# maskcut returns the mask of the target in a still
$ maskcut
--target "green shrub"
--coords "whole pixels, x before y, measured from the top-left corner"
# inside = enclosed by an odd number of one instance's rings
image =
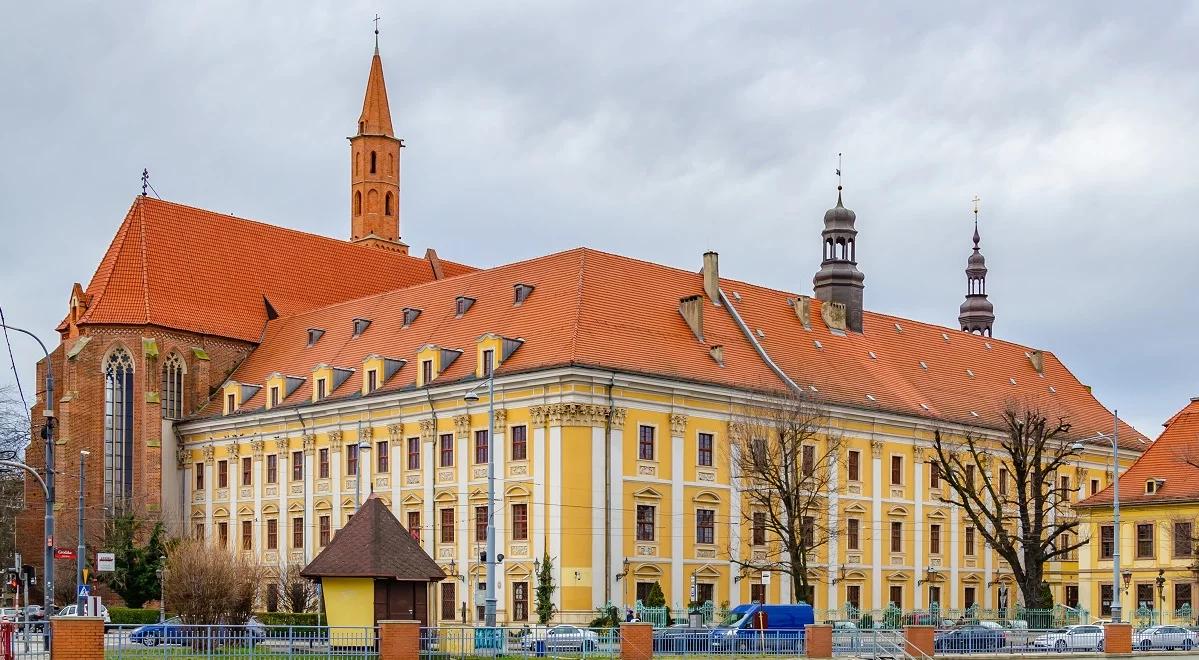
[[[314,626],[318,625],[318,614],[313,612],[296,613],[282,612],[260,612],[255,614],[259,621],[268,626]]]
[[[112,625],[143,625],[157,623],[160,615],[159,610],[155,609],[130,608],[120,607],[110,607],[108,609]]]

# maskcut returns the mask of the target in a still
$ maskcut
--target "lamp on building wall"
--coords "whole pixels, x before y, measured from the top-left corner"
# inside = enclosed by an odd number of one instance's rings
[[[460,574],[457,569],[456,563],[454,559],[451,559],[449,563],[449,568],[448,577],[454,578],[461,582],[465,582],[465,575]]]
[[[1164,569],[1160,569],[1155,581],[1158,591],[1158,596],[1159,604],[1157,611],[1160,622],[1161,613],[1164,611],[1165,599],[1164,587],[1166,582],[1164,575]]]
[[[622,572],[618,573],[615,577],[616,581],[620,581],[626,577],[629,572],[630,568],[630,562],[627,557],[623,559],[622,568]]]
[[[926,570],[925,577],[919,580],[917,584],[922,585],[939,579],[939,569],[934,566],[929,566]]]
[[[735,583],[739,583],[743,579],[747,577],[755,570],[751,567],[746,566],[742,566],[738,572],[733,578]]]
[[[847,574],[847,568],[843,565],[838,568],[836,576],[831,579],[831,584],[836,584],[842,581],[846,580]]]
[[[1132,571],[1127,570],[1122,573],[1123,584],[1124,588],[1123,590],[1126,595],[1129,590],[1132,578]]]

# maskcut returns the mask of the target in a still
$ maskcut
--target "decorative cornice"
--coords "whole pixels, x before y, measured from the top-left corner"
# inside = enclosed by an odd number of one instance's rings
[[[228,446],[229,458],[230,462],[235,463],[240,459],[240,446],[238,441],[238,437],[234,436],[231,443]]]
[[[182,447],[178,447],[175,453],[177,468],[181,469],[185,468],[190,458],[191,454],[190,450]]]
[[[340,453],[342,446],[342,431],[338,430],[332,430],[328,432],[328,438],[330,446],[330,451],[335,454]]]
[[[420,435],[423,442],[433,442],[436,431],[436,422],[432,419],[424,419],[419,421]]]
[[[539,426],[543,425],[547,422],[549,413],[548,406],[534,405],[529,407],[532,424]]]
[[[461,438],[468,437],[470,429],[471,420],[469,415],[464,414],[454,416],[453,421],[455,428],[456,437]]]
[[[621,407],[613,407],[611,410],[611,417],[610,415],[611,426],[616,429],[623,429],[627,415],[627,408]]]
[[[263,457],[265,449],[265,441],[260,437],[256,437],[251,443],[252,452],[255,458],[261,460]]]
[[[374,428],[370,425],[359,428],[359,441],[365,440],[369,441],[373,440],[374,434]]]
[[[506,433],[506,423],[507,411],[503,408],[493,410],[494,422],[494,426],[497,433]]]
[[[203,453],[204,461],[210,465],[214,462],[215,456],[215,447],[213,444],[209,444],[202,449]]]
[[[913,450],[915,460],[918,464],[924,462],[925,452],[925,447],[917,445]]]
[[[310,457],[315,453],[316,438],[314,434],[306,434],[303,436],[302,443],[303,449],[305,456]]]
[[[673,436],[681,436],[685,433],[688,420],[688,416],[684,414],[675,413],[670,415],[671,432]]]
[[[871,447],[872,457],[876,459],[881,458],[884,442],[876,439],[877,440],[871,440]]]
[[[391,445],[396,446],[402,444],[402,424],[398,423],[387,424],[388,439]]]

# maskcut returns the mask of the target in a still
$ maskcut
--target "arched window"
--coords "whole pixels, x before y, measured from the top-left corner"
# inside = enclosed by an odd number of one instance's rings
[[[379,211],[379,198],[378,191],[374,189],[370,189],[367,194],[367,213],[377,214]]]
[[[359,216],[362,212],[362,196],[360,191],[356,191],[354,195],[354,215]]]
[[[134,364],[130,353],[122,348],[117,348],[107,358],[104,365],[105,390],[104,465],[104,504],[109,513],[124,510],[132,495],[133,473],[133,415],[134,403],[133,384]]]
[[[361,162],[362,158],[361,153],[355,152],[354,155],[354,170],[353,172],[354,176],[358,176],[360,174],[361,166]]]
[[[164,363],[162,369],[162,384],[161,391],[162,417],[168,419],[179,419],[183,417],[184,409],[184,376],[186,372],[186,367],[182,358],[177,353],[172,353]]]
[[[395,172],[395,166],[394,159],[395,161],[394,155],[389,153],[388,156],[388,169],[387,171],[388,175],[394,176]]]
[[[391,192],[387,192],[385,198],[384,211],[385,209],[385,215],[390,216],[392,215],[393,196]]]
[[[372,151],[370,155],[370,174],[376,174],[377,168],[377,155],[375,151]]]

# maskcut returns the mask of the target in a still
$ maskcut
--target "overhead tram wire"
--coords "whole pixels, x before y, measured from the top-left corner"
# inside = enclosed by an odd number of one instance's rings
[[[3,329],[6,346],[10,358],[10,362],[19,396],[21,400],[24,414],[28,415],[29,409],[23,390],[20,377],[15,363],[15,359],[11,344],[2,306],[0,306],[0,326]]]

